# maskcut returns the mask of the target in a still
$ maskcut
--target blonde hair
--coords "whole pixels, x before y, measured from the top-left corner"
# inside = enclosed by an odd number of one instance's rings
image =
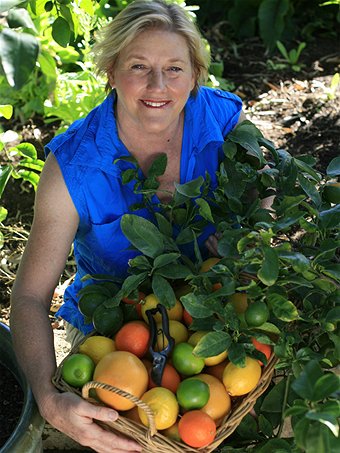
[[[187,43],[192,66],[195,78],[195,85],[192,94],[196,94],[199,87],[206,80],[210,61],[210,56],[205,46],[199,30],[181,6],[161,0],[136,0],[125,8],[107,25],[98,34],[98,39],[93,48],[94,60],[97,66],[97,73],[106,76],[115,66],[119,55],[130,42],[140,33],[151,28],[160,29],[176,33],[184,37]],[[110,88],[108,84],[106,88]]]

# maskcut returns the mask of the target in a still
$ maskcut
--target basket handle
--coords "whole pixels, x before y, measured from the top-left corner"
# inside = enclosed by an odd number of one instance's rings
[[[155,425],[154,415],[152,410],[148,405],[138,398],[127,392],[111,385],[96,381],[88,381],[82,388],[82,397],[85,399],[90,399],[89,394],[90,389],[101,389],[110,391],[128,399],[134,403],[139,407],[144,410],[147,416],[149,427],[151,437],[152,436],[157,433]]]

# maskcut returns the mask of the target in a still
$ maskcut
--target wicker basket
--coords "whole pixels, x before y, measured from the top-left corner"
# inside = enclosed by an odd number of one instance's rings
[[[209,453],[213,451],[228,437],[233,433],[240,423],[244,416],[250,412],[260,395],[265,392],[271,381],[274,372],[274,368],[277,361],[276,357],[272,355],[266,367],[264,367],[260,381],[255,389],[243,397],[238,397],[234,402],[232,406],[232,410],[223,420],[217,431],[215,439],[208,447],[195,449],[183,443],[175,441],[166,437],[156,430],[152,412],[150,408],[143,401],[124,391],[106,384],[95,381],[91,381],[86,384],[81,391],[70,386],[62,379],[61,372],[63,361],[58,367],[52,380],[56,388],[64,392],[66,391],[77,394],[87,400],[94,404],[102,404],[90,397],[90,390],[99,388],[111,391],[127,398],[132,401],[146,412],[150,427],[146,427],[121,415],[115,422],[110,423],[96,422],[101,426],[107,429],[120,432],[127,436],[132,438],[141,444],[145,453],[183,453],[196,452]],[[79,344],[70,351],[69,355],[78,351]]]

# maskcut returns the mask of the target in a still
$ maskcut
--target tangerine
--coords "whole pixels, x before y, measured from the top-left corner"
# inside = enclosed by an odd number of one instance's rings
[[[181,381],[180,375],[172,365],[168,363],[166,363],[163,373],[162,379],[161,382],[161,386],[168,389],[174,393],[176,393],[178,387]],[[149,374],[149,383],[148,387],[151,388],[157,387],[157,386],[151,378],[152,364],[151,365],[148,370]]]
[[[179,434],[183,442],[192,447],[197,448],[203,447],[207,446],[212,443],[215,438],[216,434],[216,425],[213,419],[209,415],[204,412],[200,410],[194,410],[185,413],[181,418],[178,424],[178,428]]]
[[[139,358],[143,357],[146,353],[148,349],[150,338],[150,333],[148,325],[143,321],[131,321],[122,326],[115,336],[115,342],[117,350],[126,351],[130,352],[134,354]]]
[[[260,342],[254,338],[252,338],[252,342],[255,348],[259,351],[263,353],[266,357],[267,361],[268,361],[271,355],[272,349],[270,345],[266,344]],[[259,360],[260,365],[262,366],[264,364]]]

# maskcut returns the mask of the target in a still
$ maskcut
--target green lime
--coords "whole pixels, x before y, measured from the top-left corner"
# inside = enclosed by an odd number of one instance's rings
[[[193,378],[188,378],[181,381],[177,389],[176,395],[179,404],[182,408],[186,410],[190,410],[199,409],[206,405],[210,397],[210,392],[209,385],[205,382],[199,379]]]
[[[84,354],[78,353],[70,355],[66,358],[62,365],[62,379],[70,385],[74,387],[81,387],[88,382],[91,381],[95,367],[93,360],[88,356]]]
[[[205,366],[205,362],[203,358],[195,356],[193,353],[194,346],[186,342],[182,342],[175,345],[172,356],[173,365],[180,374],[187,376],[191,376],[200,373]]]
[[[245,320],[249,327],[258,327],[268,321],[269,315],[269,310],[266,303],[261,301],[257,301],[250,304],[249,305],[245,312]]]
[[[79,311],[87,318],[91,318],[93,315],[96,309],[100,306],[108,299],[108,295],[101,293],[103,292],[93,292],[89,293],[86,293],[81,296],[79,300],[79,305],[78,303]]]
[[[92,318],[92,321],[96,331],[105,336],[112,336],[122,327],[124,319],[123,311],[120,306],[106,308],[104,305],[100,305],[95,311]]]

